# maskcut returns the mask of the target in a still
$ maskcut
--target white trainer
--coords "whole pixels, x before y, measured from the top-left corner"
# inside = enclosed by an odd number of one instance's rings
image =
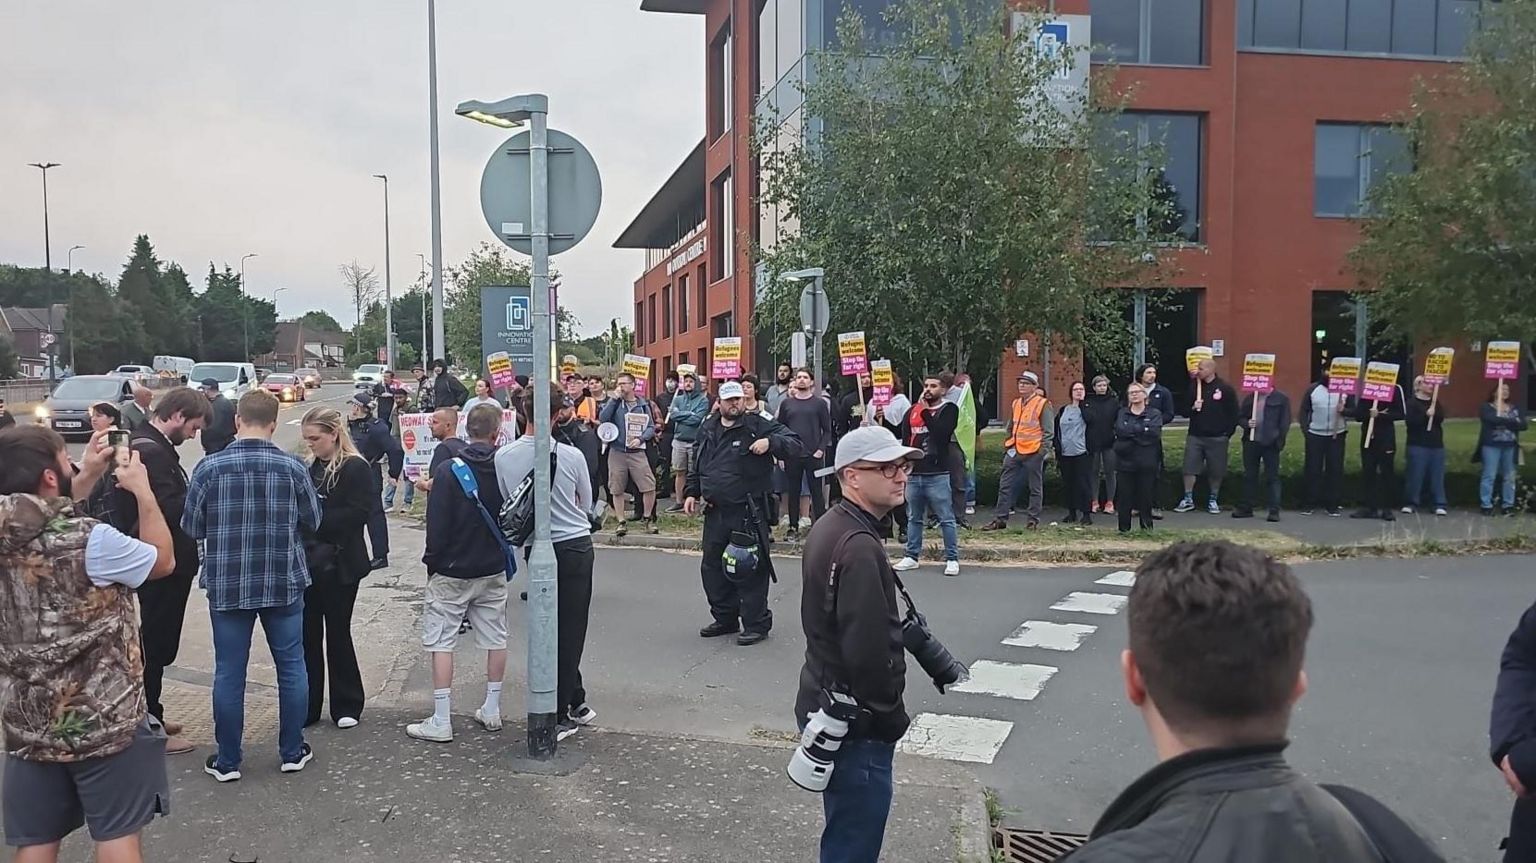
[[[488,731],[497,732],[501,730],[503,726],[501,715],[499,713],[486,714],[483,707],[475,709],[474,717],[475,721]]]
[[[958,561],[952,561],[954,560],[945,562],[943,574],[946,576],[956,576],[960,575],[960,566]]]
[[[917,569],[919,565],[918,561],[910,557],[905,556],[892,565],[894,571],[908,571]]]
[[[420,722],[407,725],[406,732],[409,737],[420,740],[445,743],[453,741],[454,735],[451,722],[441,724],[434,716]]]

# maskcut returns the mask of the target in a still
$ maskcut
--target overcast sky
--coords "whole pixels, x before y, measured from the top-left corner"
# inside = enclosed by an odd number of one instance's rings
[[[248,287],[268,299],[279,286],[282,317],[321,307],[349,326],[355,315],[336,267],[353,259],[384,273],[382,190],[376,172],[390,176],[393,283],[401,293],[419,277],[419,253],[430,254],[426,0],[266,0],[256,3],[161,0],[136,4],[101,0],[3,0],[0,4],[0,262],[42,266],[41,190],[36,160],[63,163],[49,172],[53,262],[60,269],[72,244],[76,268],[117,277],[137,233],[148,233],[162,259],[180,262],[200,290],[209,262],[237,267],[242,253],[259,253],[247,263]],[[483,240],[495,241],[480,212],[477,185],[486,160],[507,132],[453,116],[457,102],[541,91],[551,98],[551,126],[576,135],[593,152],[603,176],[604,200],[598,223],[583,244],[553,261],[563,276],[562,299],[581,318],[583,332],[597,332],[615,315],[625,324],[644,253],[610,248],[613,240],[703,135],[703,18],[639,12],[639,0],[440,0],[437,10],[443,235],[445,262],[459,262]]]

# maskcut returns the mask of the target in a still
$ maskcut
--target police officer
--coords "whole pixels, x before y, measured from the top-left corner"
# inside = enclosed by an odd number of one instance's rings
[[[744,410],[744,392],[739,382],[726,382],[720,389],[719,411],[703,421],[695,444],[694,467],[686,479],[684,509],[690,516],[696,512],[702,497],[704,509],[701,574],[714,622],[699,631],[706,638],[738,633],[738,645],[757,644],[766,638],[773,621],[767,605],[770,578],[775,577],[767,552],[769,541],[767,499],[771,492],[772,460],[805,456],[800,439],[781,423]]]
[[[388,566],[389,539],[388,524],[383,507],[382,496],[383,482],[379,471],[382,463],[386,464],[391,480],[398,481],[403,468],[404,454],[401,442],[391,433],[389,424],[374,417],[370,397],[365,393],[357,393],[350,401],[349,432],[360,454],[369,464],[375,486],[372,509],[368,521],[369,544],[372,554],[370,569],[380,569]]]

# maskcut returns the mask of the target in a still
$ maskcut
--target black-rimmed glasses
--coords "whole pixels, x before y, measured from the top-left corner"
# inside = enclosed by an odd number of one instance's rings
[[[863,471],[878,471],[885,479],[894,479],[898,473],[910,475],[913,468],[913,463],[907,459],[899,462],[887,463],[875,465],[856,465],[851,469]]]

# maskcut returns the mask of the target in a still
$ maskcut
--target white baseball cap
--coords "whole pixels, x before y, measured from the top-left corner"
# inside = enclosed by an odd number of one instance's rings
[[[923,450],[902,445],[888,429],[880,426],[862,426],[846,434],[838,443],[833,466],[815,471],[818,477],[832,474],[858,462],[885,464],[907,459],[923,458]]]
[[[718,397],[721,400],[744,397],[744,390],[740,383],[733,381],[729,381],[721,385],[719,390]]]

